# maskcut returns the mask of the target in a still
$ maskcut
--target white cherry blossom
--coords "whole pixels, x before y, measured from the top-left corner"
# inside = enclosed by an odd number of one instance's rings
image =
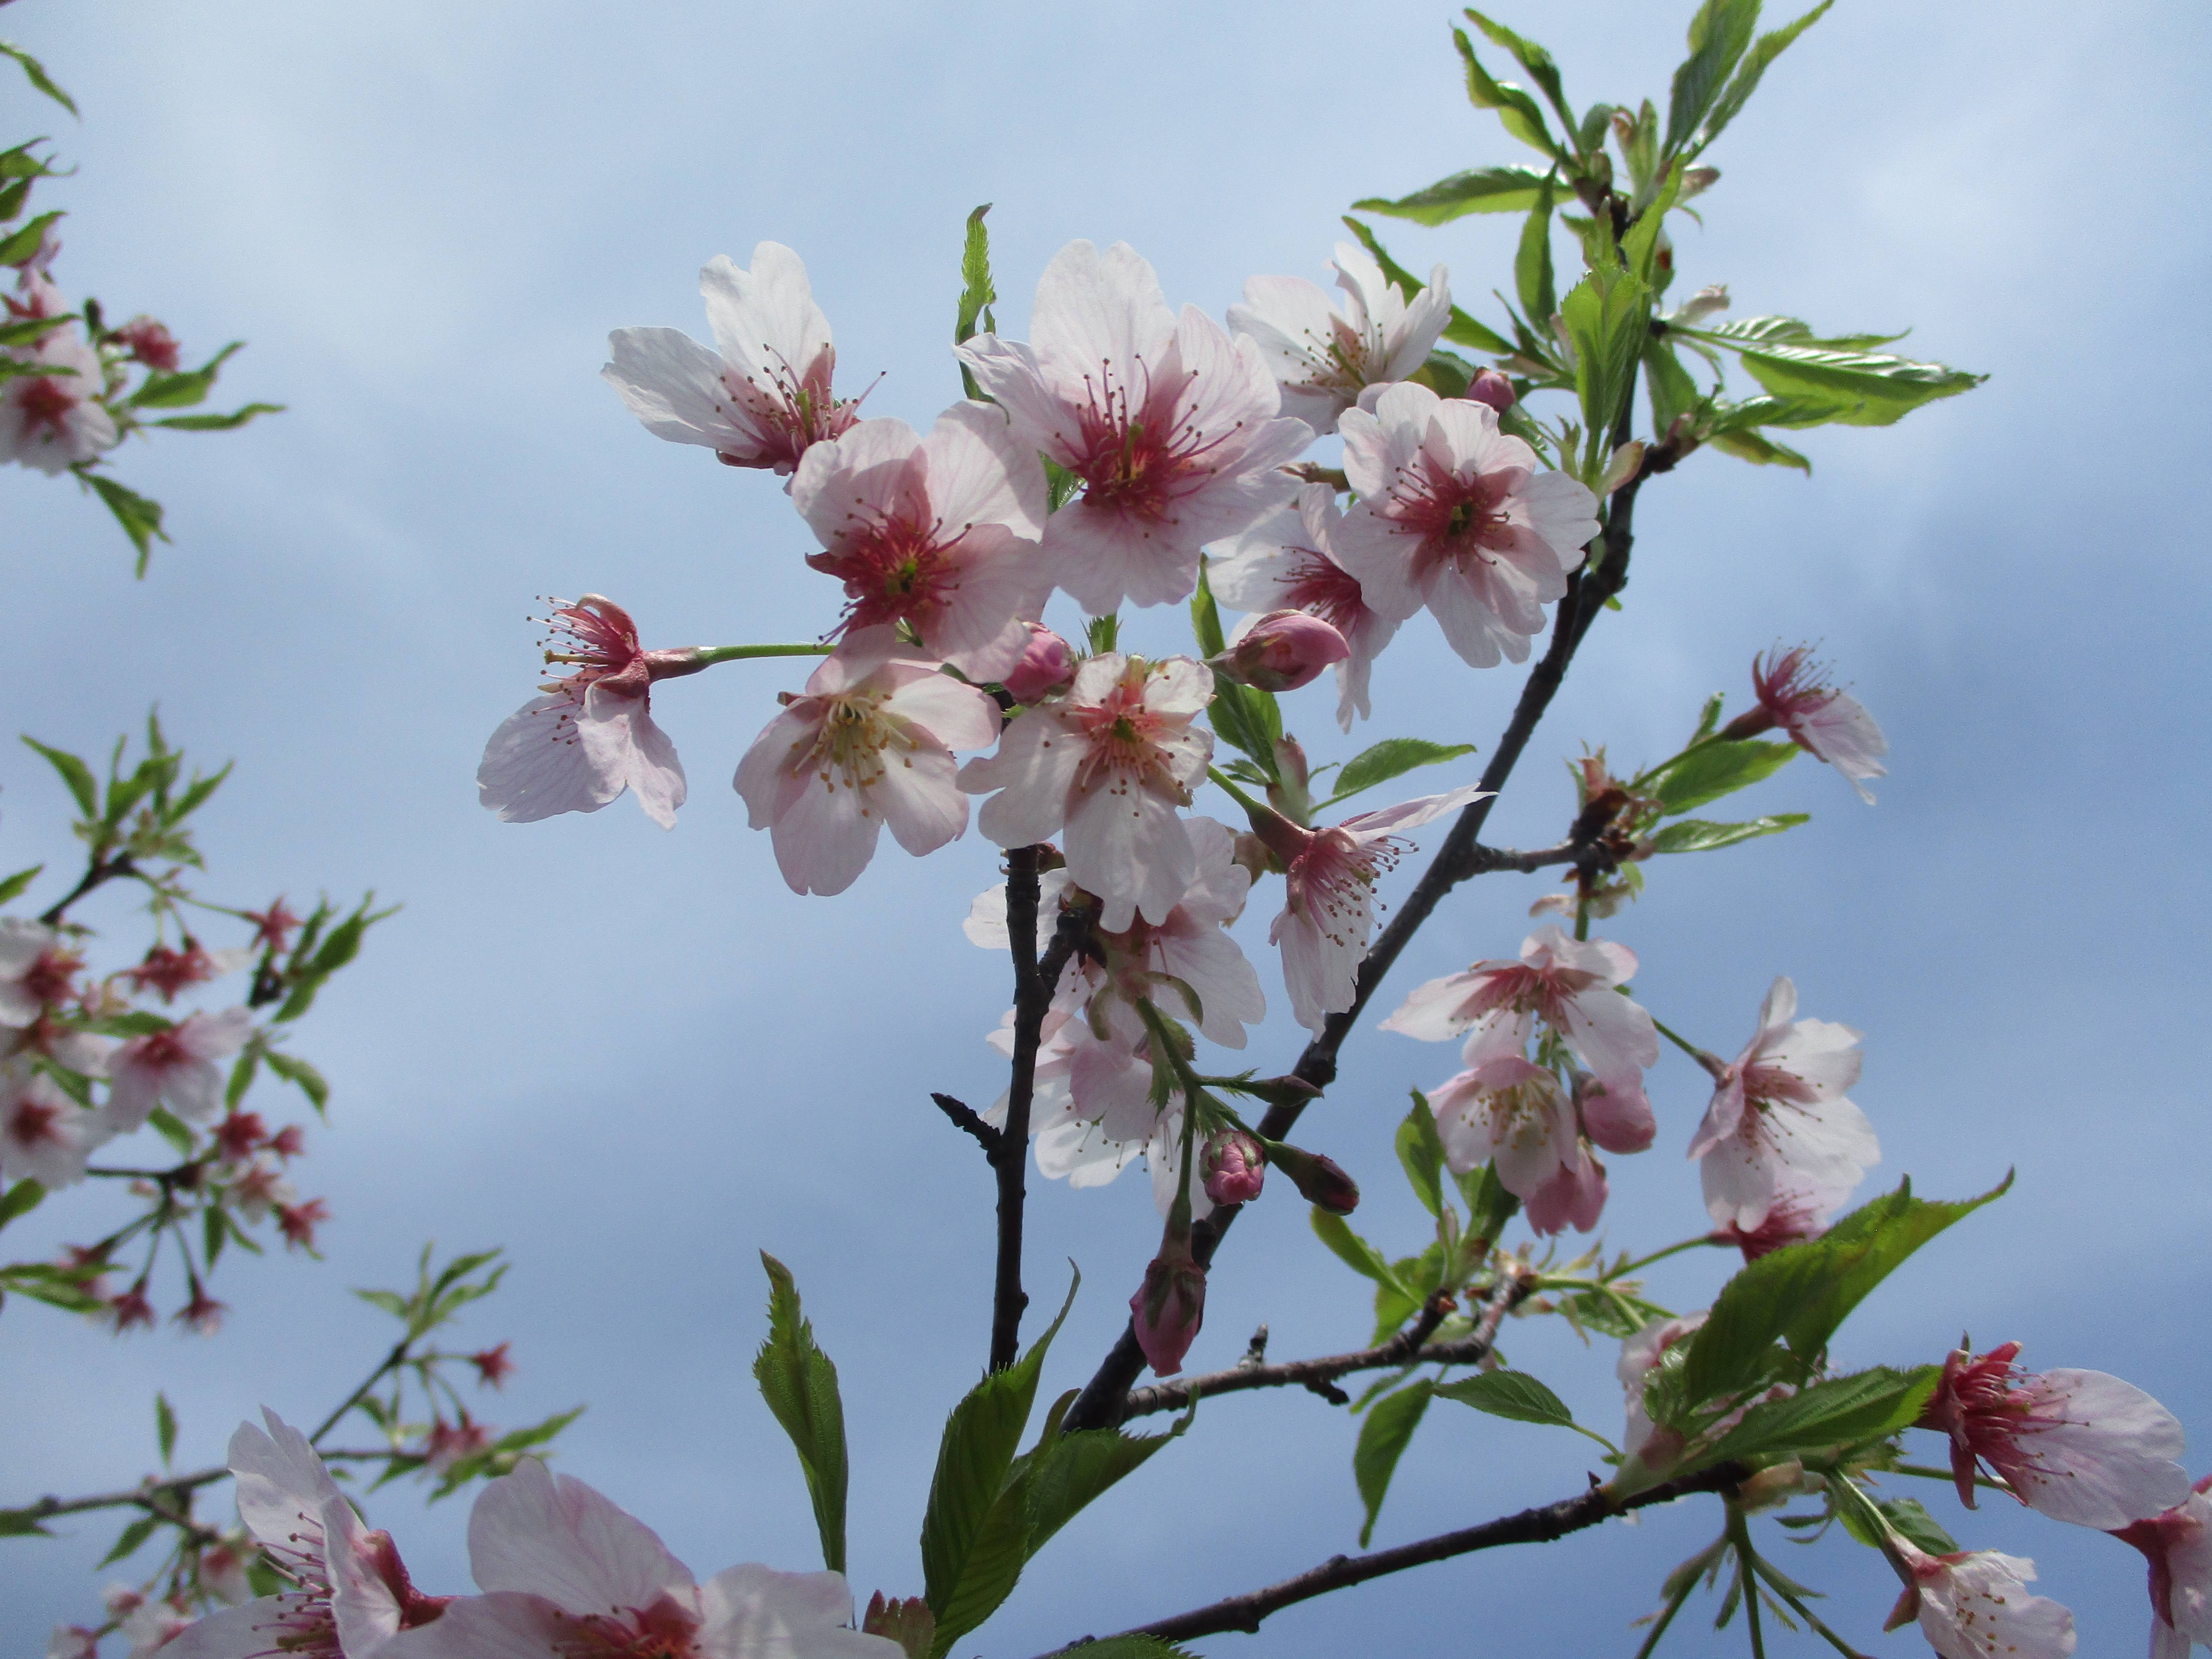
[[[1328,294],[1304,277],[1259,276],[1247,280],[1244,303],[1229,307],[1231,330],[1256,341],[1281,388],[1283,411],[1304,421],[1321,434],[1335,430],[1340,417],[1369,386],[1407,380],[1425,364],[1450,319],[1451,302],[1444,265],[1434,266],[1428,283],[1409,304],[1401,286],[1389,281],[1375,259],[1355,243],[1338,243],[1333,267],[1345,297],[1341,310],[1332,306]]]

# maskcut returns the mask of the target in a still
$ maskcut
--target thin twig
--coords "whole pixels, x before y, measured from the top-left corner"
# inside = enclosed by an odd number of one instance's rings
[[[58,926],[68,908],[78,900],[109,880],[133,876],[138,873],[130,854],[126,853],[111,860],[94,859],[76,886],[38,917],[40,924],[51,927]]]
[[[1000,1131],[986,1121],[970,1108],[953,1097],[942,1092],[932,1092],[931,1098],[955,1125],[976,1139],[995,1168],[1004,1138]]]
[[[1230,1631],[1255,1633],[1265,1619],[1285,1607],[1383,1576],[1475,1552],[1513,1544],[1546,1542],[1599,1524],[1620,1514],[1698,1493],[1729,1491],[1741,1481],[1748,1472],[1741,1464],[1727,1463],[1648,1489],[1620,1501],[1600,1486],[1571,1498],[1408,1545],[1357,1556],[1336,1556],[1315,1569],[1270,1586],[1119,1633],[1178,1642]],[[1079,1656],[1085,1644],[1078,1643],[1048,1655]]]

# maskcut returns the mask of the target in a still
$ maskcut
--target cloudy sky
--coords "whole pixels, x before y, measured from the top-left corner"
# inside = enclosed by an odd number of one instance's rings
[[[1157,266],[1167,295],[1219,315],[1249,275],[1321,274],[1344,207],[1469,165],[1520,158],[1461,96],[1444,7],[22,3],[3,21],[76,94],[81,125],[17,85],[0,86],[14,131],[52,133],[72,178],[40,187],[64,208],[64,288],[161,315],[188,344],[252,343],[224,374],[229,398],[290,411],[229,436],[175,434],[118,457],[117,475],[167,505],[175,545],[131,580],[128,550],[95,502],[26,471],[0,477],[6,726],[82,751],[100,750],[157,701],[172,735],[234,778],[203,816],[210,897],[373,889],[405,906],[327,995],[299,1043],[337,1091],[301,1178],[335,1215],[325,1260],[226,1263],[222,1336],[116,1340],[13,1304],[0,1314],[0,1504],[135,1480],[152,1459],[151,1394],[180,1410],[180,1459],[216,1459],[231,1426],[262,1402],[314,1419],[389,1342],[349,1287],[398,1283],[424,1241],[504,1245],[515,1269],[469,1345],[510,1337],[521,1367],[494,1419],[512,1424],[588,1401],[560,1460],[658,1528],[700,1571],[813,1559],[805,1494],[749,1358],[763,1332],[757,1251],[791,1263],[853,1425],[854,1580],[861,1594],[920,1589],[914,1540],[942,1414],[980,1366],[988,1327],[990,1188],[975,1151],[928,1104],[928,1091],[987,1102],[1001,1086],[982,1038],[1008,998],[1001,964],[958,933],[970,896],[994,879],[995,852],[972,836],[921,864],[887,850],[849,895],[800,901],[721,783],[793,667],[740,663],[666,687],[656,709],[689,767],[693,802],[665,836],[628,804],[533,827],[500,825],[476,805],[471,775],[485,736],[532,690],[538,593],[609,592],[670,645],[806,638],[829,623],[836,599],[773,481],[644,434],[596,376],[611,327],[667,324],[704,334],[694,273],[763,239],[796,247],[869,410],[922,422],[959,394],[948,344],[962,217],[993,204],[1001,320],[1019,335],[1036,272],[1065,241],[1128,240]],[[1645,901],[1607,926],[1640,954],[1639,999],[1713,1048],[1734,1052],[1773,975],[1792,974],[1809,1013],[1868,1033],[1856,1097],[1882,1135],[1884,1183],[2013,1194],[1924,1252],[1844,1330],[1839,1356],[1919,1363],[1970,1332],[2148,1387],[2211,1440],[2202,1031],[2206,235],[2188,204],[2208,63],[2202,17],[2183,8],[1848,1],[1812,31],[1709,158],[1724,179],[1676,234],[1686,285],[1726,282],[1741,313],[1786,311],[1832,331],[1914,328],[1910,349],[1985,373],[1990,384],[1891,428],[1807,434],[1811,480],[1705,453],[1645,492],[1626,609],[1595,633],[1492,822],[1504,845],[1556,840],[1571,809],[1556,764],[1586,741],[1638,763],[1669,750],[1774,640],[1816,640],[1891,738],[1891,773],[1871,811],[1809,762],[1743,804],[1814,821],[1784,838],[1656,867]],[[967,1651],[1027,1654],[1265,1583],[1353,1547],[1355,1423],[1304,1393],[1221,1401],[1189,1437],[1069,1528]],[[1281,1616],[1212,1652],[1631,1650],[1662,1576],[1717,1526],[1710,1503],[1551,1547],[1431,1568]],[[1230,1364],[1265,1321],[1279,1357],[1364,1340],[1364,1287],[1328,1256],[1285,1194],[1262,1201],[1225,1251],[1193,1364]],[[1442,1407],[1409,1455],[1376,1537],[1383,1545],[1583,1487],[1587,1442]],[[1072,1259],[1085,1286],[1046,1375],[1046,1395],[1079,1384],[1113,1338],[1158,1221],[1142,1182],[1036,1193],[1030,1266],[1038,1299],[1055,1301]],[[1305,1134],[1365,1182],[1363,1229],[1398,1250],[1422,1227],[1389,1139],[1410,1088],[1451,1069],[1446,1052],[1364,1029]],[[1923,1495],[1968,1544],[2029,1554],[2076,1612],[2086,1653],[2143,1639],[2140,1564],[2111,1540]],[[1687,9],[1585,0],[1509,20],[1547,40],[1572,96],[1662,99]],[[1374,730],[1488,748],[1519,685],[1511,669],[1468,675],[1425,623],[1409,627],[1378,672]],[[1697,1230],[1695,1176],[1682,1160],[1702,1075],[1671,1053],[1653,1074],[1660,1142],[1614,1170],[1607,1237],[1651,1248]],[[0,1655],[33,1655],[53,1620],[87,1617],[106,1520],[0,1548]],[[1512,953],[1540,880],[1496,876],[1464,890],[1398,969],[1397,988]],[[1610,1346],[1538,1322],[1509,1328],[1505,1351],[1608,1428],[1620,1409]],[[1,763],[0,869],[68,858],[64,800],[27,750]],[[1870,1648],[1893,1588],[1868,1552],[1832,1539],[1784,1557]],[[465,1589],[465,1510],[388,1488],[372,1511],[398,1534],[419,1583]],[[1447,261],[1463,302],[1483,315],[1517,223],[1386,232],[1408,264]],[[100,1229],[103,1199],[73,1192],[9,1230],[10,1259]],[[1723,1275],[1717,1260],[1667,1264],[1652,1294],[1701,1306]],[[1345,753],[1319,688],[1290,702],[1318,758]],[[1279,1005],[1248,1060],[1275,1069],[1298,1037]],[[1686,1615],[1669,1641],[1686,1652],[1739,1650]]]

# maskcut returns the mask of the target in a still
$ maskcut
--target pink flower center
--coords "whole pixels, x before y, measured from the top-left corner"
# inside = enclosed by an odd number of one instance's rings
[[[134,1062],[138,1067],[153,1072],[164,1072],[188,1064],[193,1057],[181,1042],[174,1029],[150,1034],[139,1041]]]
[[[1330,623],[1348,640],[1366,610],[1358,580],[1319,551],[1301,550],[1298,560],[1280,580],[1286,607],[1307,611]]]
[[[665,1595],[649,1607],[610,1616],[591,1615],[578,1620],[578,1638],[572,1643],[562,1643],[561,1651],[570,1659],[690,1659],[696,1652],[696,1622],[690,1614]]]
[[[564,692],[580,703],[591,685],[606,679],[622,679],[626,695],[641,695],[646,690],[647,674],[634,622],[622,608],[597,594],[586,594],[573,604],[548,600],[555,608],[544,620],[550,631],[543,642],[546,663],[575,665],[577,672],[544,684],[547,692]]]
[[[1099,703],[1077,707],[1071,710],[1079,721],[1089,749],[1074,781],[1079,788],[1088,790],[1103,779],[1116,793],[1125,793],[1135,787],[1178,793],[1160,739],[1188,724],[1162,714],[1150,708],[1146,699],[1146,664],[1133,658],[1130,667]]]
[[[75,952],[53,947],[42,952],[24,972],[19,982],[26,994],[42,1003],[60,1003],[70,994],[74,976],[82,964],[82,957]]]
[[[811,444],[839,437],[858,421],[860,399],[838,400],[831,394],[835,349],[825,349],[803,374],[781,358],[769,371],[765,385],[757,380],[734,382],[726,374],[724,385],[744,408],[767,461],[779,471],[789,471]],[[730,465],[760,465],[762,459],[738,459],[718,451],[718,459]]]
[[[44,1144],[61,1144],[63,1138],[55,1127],[61,1109],[24,1097],[17,1103],[8,1121],[8,1137],[21,1147],[33,1148]]]
[[[1417,575],[1442,565],[1463,569],[1468,562],[1491,562],[1494,553],[1510,550],[1513,528],[1503,505],[1521,477],[1518,468],[1465,477],[1424,455],[1399,468],[1389,492],[1390,514],[1408,532],[1422,538],[1413,567]]]
[[[1290,866],[1286,878],[1288,906],[1315,926],[1333,945],[1364,949],[1373,920],[1373,887],[1379,874],[1392,869],[1411,845],[1395,837],[1380,837],[1364,843],[1339,827],[1316,831],[1304,851]]]
[[[137,988],[155,989],[167,1003],[186,987],[216,977],[215,965],[202,946],[194,942],[180,951],[160,945],[151,948],[142,963],[126,971]]]
[[[1210,435],[1194,422],[1195,410],[1182,405],[1171,391],[1151,386],[1148,367],[1139,362],[1147,384],[1133,399],[1132,387],[1118,385],[1103,364],[1096,378],[1085,375],[1089,403],[1079,412],[1079,431],[1072,469],[1085,479],[1084,505],[1154,522],[1169,519],[1174,501],[1201,487],[1217,471],[1207,458],[1237,430]],[[1195,370],[1187,372],[1186,380],[1196,380]]]
[[[878,524],[852,534],[836,550],[809,556],[809,564],[842,580],[850,603],[837,633],[904,620],[927,635],[929,622],[949,606],[958,587],[959,567],[945,556],[960,538],[944,538],[942,520],[925,527],[910,520],[879,515]]]
[[[53,437],[62,437],[65,421],[82,400],[64,386],[61,376],[39,375],[30,377],[15,400],[27,429],[34,431],[43,428]]]

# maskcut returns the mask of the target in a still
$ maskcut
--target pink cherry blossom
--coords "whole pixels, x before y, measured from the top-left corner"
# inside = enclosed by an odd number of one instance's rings
[[[291,1206],[298,1197],[295,1187],[264,1158],[256,1158],[230,1182],[227,1189],[229,1203],[250,1223],[258,1225],[273,1209]]]
[[[99,1659],[99,1632],[86,1626],[57,1624],[51,1633],[45,1659]]]
[[[1849,1196],[1850,1188],[1819,1186],[1792,1174],[1775,1194],[1763,1218],[1748,1228],[1733,1220],[1723,1222],[1713,1234],[1714,1242],[1736,1245],[1747,1263],[1786,1245],[1820,1237],[1827,1231],[1828,1219]]]
[[[1739,740],[1780,726],[1797,745],[1837,769],[1869,805],[1875,799],[1861,781],[1887,775],[1878,758],[1887,751],[1887,742],[1873,718],[1859,702],[1828,683],[1826,668],[1811,660],[1811,647],[1801,645],[1790,650],[1765,653],[1753,663],[1754,689],[1760,706],[1730,722],[1722,735]]]
[[[1740,1056],[1720,1072],[1712,1101],[1691,1143],[1688,1156],[1698,1159],[1707,1208],[1717,1224],[1757,1230],[1782,1194],[1793,1188],[1820,1194],[1832,1212],[1880,1158],[1879,1143],[1863,1113],[1844,1095],[1859,1079],[1863,1055],[1855,1048],[1862,1034],[1844,1024],[1812,1019],[1793,1021],[1797,999],[1792,981],[1778,977],[1763,1005],[1759,1030]]]
[[[1493,1160],[1501,1185],[1522,1200],[1530,1225],[1540,1233],[1558,1233],[1571,1225],[1585,1233],[1595,1225],[1607,1194],[1603,1170],[1584,1144],[1572,1103],[1551,1072],[1506,1054],[1457,1074],[1428,1095],[1450,1170],[1464,1174]]]
[[[483,1595],[453,1599],[435,1621],[402,1634],[380,1650],[380,1659],[464,1659],[637,1656],[668,1659],[903,1659],[897,1643],[852,1630],[851,1594],[840,1573],[785,1573],[752,1565],[733,1566],[701,1585],[648,1528],[591,1487],[571,1477],[554,1477],[534,1460],[523,1460],[512,1474],[488,1483],[477,1500],[469,1527],[471,1565]]]
[[[573,604],[552,600],[549,641],[567,648],[545,652],[547,663],[576,664],[575,672],[546,683],[544,692],[501,723],[488,743],[477,774],[480,802],[506,822],[535,822],[566,811],[595,811],[629,788],[649,818],[668,830],[686,796],[686,780],[672,744],[650,717],[650,685],[656,680],[696,672],[704,665],[692,649],[643,651],[635,625],[626,611],[602,596],[587,593]]]
[[[1530,639],[1545,626],[1541,605],[1565,595],[1567,574],[1581,566],[1585,545],[1599,533],[1595,495],[1564,472],[1536,472],[1537,459],[1530,446],[1498,430],[1497,411],[1480,402],[1442,399],[1424,386],[1407,382],[1386,387],[1342,417],[1345,471],[1360,501],[1334,532],[1336,557],[1359,580],[1366,604],[1401,619],[1425,606],[1434,612],[1454,650],[1478,669],[1527,659]]]
[[[2063,1369],[2034,1375],[2014,1365],[2021,1344],[2011,1341],[1976,1358],[1964,1346],[1946,1357],[1942,1380],[1917,1425],[1942,1433],[1950,1439],[1952,1468],[1962,1504],[1973,1508],[1978,1462],[2004,1479],[2022,1502],[2054,1519],[2109,1530],[2156,1516],[2189,1498],[2191,1483],[2176,1459],[2184,1449],[2185,1431],[2171,1413],[2140,1389],[2100,1371]]]
[[[1557,925],[1540,928],[1523,943],[1520,962],[1490,960],[1417,988],[1382,1026],[1428,1042],[1468,1034],[1462,1058],[1471,1068],[1504,1054],[1523,1059],[1534,1022],[1540,1018],[1560,1037],[1601,1086],[1585,1092],[1582,1112],[1584,1127],[1595,1144],[1607,1152],[1627,1154],[1647,1147],[1656,1131],[1641,1074],[1657,1060],[1657,1036],[1649,1012],[1615,989],[1636,972],[1637,957],[1627,947],[1601,940],[1573,941]]]
[[[1356,244],[1339,243],[1332,267],[1346,298],[1342,311],[1334,309],[1325,291],[1304,277],[1257,276],[1247,280],[1244,303],[1229,307],[1231,330],[1256,340],[1281,389],[1283,411],[1307,422],[1318,434],[1335,431],[1340,417],[1369,386],[1407,380],[1425,365],[1451,316],[1451,303],[1444,265],[1433,267],[1428,285],[1408,304],[1401,285],[1389,282],[1375,259]]]
[[[2212,1500],[2206,1497],[2212,1474],[2196,1482],[2187,1499],[2155,1516],[2134,1522],[2113,1534],[2142,1552],[2148,1562],[2148,1589],[2153,1611],[2151,1659],[2187,1659],[2193,1644],[2212,1647]]]
[[[1891,1540],[1917,1591],[1917,1616],[1924,1636],[1942,1659],[2064,1659],[2075,1650],[2076,1639],[2071,1612],[2056,1601],[2027,1593],[2025,1585],[2036,1577],[2033,1561],[1986,1550],[1930,1557],[1905,1541]]]
[[[33,1024],[46,1007],[64,1002],[71,994],[75,976],[83,965],[82,955],[62,945],[56,930],[27,918],[0,918],[0,1026],[20,1028]]]
[[[1157,662],[1109,652],[1085,660],[1066,696],[1031,707],[1008,726],[995,755],[967,763],[959,774],[959,787],[972,795],[999,792],[980,809],[978,826],[990,840],[1008,848],[1040,843],[1066,830],[1065,853],[1070,878],[1103,902],[1102,928],[1124,932],[1137,914],[1157,924],[1179,902],[1195,874],[1194,854],[1178,816],[1212,752],[1211,734],[1192,724],[1212,697],[1212,675],[1203,665],[1182,657]]]
[[[106,389],[105,372],[96,351],[84,341],[73,320],[48,332],[35,343],[0,350],[0,357],[64,373],[16,374],[0,380],[0,463],[12,460],[52,475],[94,459],[121,441],[115,420],[98,400]]]
[[[181,1117],[197,1121],[213,1119],[221,1109],[224,1078],[216,1062],[236,1052],[253,1032],[252,1014],[248,1008],[236,1007],[216,1012],[197,1012],[175,1026],[126,1041],[109,1057],[111,1086],[106,1109],[118,1133],[141,1127],[156,1105],[165,1106]]]
[[[778,866],[793,891],[832,895],[848,889],[872,860],[884,826],[908,854],[923,856],[963,834],[969,815],[951,750],[987,747],[999,736],[999,709],[986,694],[940,672],[934,659],[901,647],[891,627],[881,626],[854,631],[762,732],[741,760],[733,781],[754,829],[770,829]]]
[[[50,1191],[82,1181],[90,1154],[116,1133],[107,1112],[80,1107],[47,1074],[15,1063],[0,1064],[0,1177],[13,1180],[32,1177]]]
[[[164,324],[149,316],[140,315],[112,331],[113,343],[125,348],[130,358],[160,374],[173,374],[179,368],[181,358],[181,346]]]
[[[925,436],[896,418],[861,422],[841,437],[811,447],[793,479],[792,501],[827,550],[807,558],[810,566],[842,580],[849,602],[844,628],[854,630],[902,622],[911,625],[923,648],[975,680],[994,680],[1012,669],[1030,641],[1030,621],[1038,614],[1053,586],[1037,556],[1046,514],[1045,478],[1034,453],[1014,441],[1002,411],[969,401],[945,411]]]
[[[1371,715],[1369,690],[1373,662],[1394,636],[1402,619],[1384,615],[1366,603],[1359,581],[1338,561],[1333,538],[1341,518],[1333,489],[1326,483],[1310,483],[1301,488],[1295,504],[1283,506],[1209,556],[1208,579],[1211,590],[1221,602],[1244,611],[1266,612],[1286,607],[1308,612],[1329,623],[1342,636],[1350,654],[1335,666],[1340,693],[1339,723],[1348,732],[1355,718]]]
[[[727,256],[718,256],[701,272],[701,289],[719,351],[710,352],[678,329],[626,328],[609,336],[611,358],[601,372],[625,404],[656,436],[713,448],[726,465],[791,473],[811,444],[839,437],[857,421],[856,400],[838,401],[832,390],[835,353],[826,318],[812,300],[808,276],[798,254],[777,242],[757,244],[750,269],[738,268]]]
[[[1488,793],[1471,786],[1349,817],[1338,825],[1308,831],[1278,816],[1260,830],[1261,836],[1286,865],[1285,903],[1268,936],[1282,951],[1285,977],[1295,1016],[1302,1025],[1319,1035],[1330,1015],[1351,1009],[1356,998],[1358,968],[1366,957],[1376,924],[1375,884],[1412,847],[1395,832],[1413,829],[1483,798]]]
[[[122,1620],[118,1633],[130,1645],[130,1659],[148,1659],[156,1652],[179,1653],[176,1638],[192,1626],[192,1615],[179,1601],[167,1598],[142,1600]]]
[[[1312,441],[1304,422],[1279,417],[1280,395],[1257,344],[1234,339],[1194,307],[1171,313],[1150,265],[1125,243],[1100,254],[1090,241],[1073,241],[1054,258],[1039,283],[1028,345],[981,335],[957,349],[984,392],[1006,408],[1021,440],[1081,478],[1083,492],[1048,521],[1042,547],[1052,579],[1093,615],[1110,613],[1127,599],[1142,606],[1182,600],[1194,590],[1201,546],[1247,528],[1291,493],[1290,482],[1276,471]]]

